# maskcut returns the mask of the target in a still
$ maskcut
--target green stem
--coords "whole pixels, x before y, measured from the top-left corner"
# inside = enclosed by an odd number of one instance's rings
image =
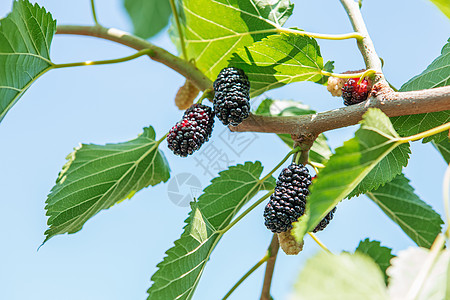
[[[412,136],[407,137],[399,138],[396,140],[402,143],[406,143],[412,141],[420,140],[420,139],[434,135],[450,129],[450,122],[449,122],[439,126],[426,131]]]
[[[393,91],[398,92],[398,89],[391,84],[391,83],[387,81],[390,87]]]
[[[293,154],[298,152],[299,150],[300,152],[300,147],[297,147],[292,150],[284,157],[280,163],[278,163],[276,167],[271,170],[266,176],[259,180],[260,183],[264,183],[281,165],[285,163],[288,158]]]
[[[197,102],[197,103],[202,104],[203,100],[206,98],[210,100],[214,97],[214,91],[211,89],[206,89],[203,93],[202,95]]]
[[[414,280],[414,281],[405,298],[409,300],[414,300],[418,298],[421,290],[428,276],[436,262],[439,257],[441,251],[445,244],[445,236],[442,234],[438,234],[438,235],[433,243],[422,267],[417,275]]]
[[[158,147],[160,143],[161,143],[166,139],[169,132],[167,132],[164,136],[163,134],[163,138],[162,136],[157,142],[156,140],[156,144]]]
[[[96,12],[94,0],[91,0],[91,9],[94,21],[97,26],[100,26],[99,21],[98,23]]]
[[[450,226],[450,202],[449,204],[450,199],[449,195],[450,183],[450,165],[449,165],[446,170],[444,177],[443,184],[443,194],[444,208],[446,216],[447,226],[446,234],[448,239],[448,233]]]
[[[132,55],[116,59],[107,60],[95,61],[89,61],[72,63],[58,64],[53,64],[52,68],[56,69],[61,68],[73,67],[84,66],[98,65],[111,64],[123,62],[135,59],[136,58],[146,55],[152,55],[153,50],[151,49],[143,49]]]
[[[188,57],[185,43],[184,36],[181,26],[177,9],[176,10],[176,5],[174,1],[175,0],[170,0],[170,3],[171,7],[176,23],[178,34],[180,39],[180,43],[183,55],[184,60],[188,60]]]
[[[264,263],[271,257],[269,251],[267,251],[264,257],[259,261],[246,273],[242,276],[239,280],[228,292],[222,299],[222,300],[226,300],[239,286],[243,281],[244,281],[255,271]]]
[[[360,34],[356,32],[349,33],[343,34],[327,34],[313,33],[294,29],[286,28],[281,28],[281,27],[277,29],[279,33],[289,33],[304,36],[306,36],[319,39],[338,40],[342,40],[354,38],[358,40],[362,40],[364,37]]]
[[[344,74],[328,72],[323,70],[320,70],[320,73],[325,76],[330,76],[338,78],[345,78],[343,79],[352,78],[360,78],[361,81],[364,77],[369,77],[376,73],[376,71],[372,69],[370,69],[363,72],[353,73]]]
[[[222,235],[223,235],[250,212],[261,203],[266,199],[271,196],[274,191],[275,190],[271,190],[268,192],[262,197],[258,200],[241,214],[227,226],[223,229],[218,232]]]
[[[310,232],[308,232],[308,233],[313,240],[326,252],[332,254],[332,253],[317,237],[314,233]]]

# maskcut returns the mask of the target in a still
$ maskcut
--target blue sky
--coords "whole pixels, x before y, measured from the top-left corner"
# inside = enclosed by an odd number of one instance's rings
[[[100,213],[86,223],[79,233],[54,237],[37,252],[46,231],[45,199],[65,161],[65,157],[81,142],[98,144],[126,141],[141,133],[143,127],[153,125],[160,138],[181,116],[173,103],[174,94],[183,83],[183,77],[159,63],[144,57],[122,64],[54,70],[39,79],[11,110],[0,125],[0,196],[0,225],[3,235],[0,251],[0,299],[16,300],[31,299],[59,300],[92,299],[145,299],[151,276],[167,250],[180,235],[189,208],[176,205],[168,199],[167,183],[143,190],[131,199]],[[377,51],[385,62],[384,73],[393,85],[399,87],[411,77],[421,72],[437,56],[449,37],[450,21],[426,0],[376,1],[365,0],[362,11]],[[240,277],[263,256],[272,234],[263,226],[262,204],[225,235],[214,251],[193,299],[220,299]],[[361,239],[369,238],[379,240],[395,252],[413,245],[411,240],[367,198],[361,197],[340,203],[334,221],[318,237],[333,251],[354,250]],[[232,164],[258,160],[269,170],[288,152],[287,147],[272,134],[241,133],[238,137],[250,142],[246,149],[232,144],[227,129],[217,121],[210,145],[228,152]],[[412,144],[413,153],[405,172],[420,197],[442,214],[441,185],[445,164],[431,145]],[[286,25],[323,33],[345,33],[351,31],[350,23],[338,1],[295,1],[294,14]],[[92,38],[57,35],[52,45],[52,61],[59,63],[116,58],[132,54],[133,50],[113,43]],[[310,83],[297,83],[266,93],[268,97],[301,101],[319,111],[342,107],[341,99],[331,97],[323,87]],[[311,240],[307,238],[303,253],[292,258],[280,253],[276,265],[272,294],[277,299],[285,299],[306,259],[321,249]],[[319,41],[324,59],[335,60],[335,71],[340,72],[363,68],[363,62],[354,41]],[[79,1],[39,0],[39,4],[47,8],[61,24],[92,24],[89,0]],[[98,17],[103,25],[131,31],[131,24],[120,1],[98,0]],[[199,152],[187,159],[174,157],[163,142],[162,147],[169,161],[173,176],[184,172],[195,173],[204,188],[211,179],[198,162],[204,156]],[[263,274],[261,267],[229,299],[255,299],[259,297]],[[326,133],[332,147],[337,147],[352,136],[356,126]],[[153,38],[152,42],[176,53],[166,33]],[[0,4],[0,17],[10,12],[12,1],[2,0]]]

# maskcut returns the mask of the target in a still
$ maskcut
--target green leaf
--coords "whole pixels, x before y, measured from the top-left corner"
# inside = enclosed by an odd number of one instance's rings
[[[45,242],[57,234],[74,233],[80,230],[86,221],[102,210],[106,209],[123,200],[131,197],[138,191],[150,185],[154,186],[161,182],[166,182],[170,176],[170,170],[163,153],[158,150],[159,142],[155,140],[155,133],[152,127],[144,128],[144,133],[135,139],[124,143],[101,145],[83,144],[67,157],[68,161],[59,175],[55,185],[48,196],[46,203],[49,229],[45,232],[46,236]]]
[[[373,181],[367,183],[364,187],[374,189],[383,183],[386,179],[395,177],[406,164],[409,151],[409,145],[398,141],[398,135],[393,128],[387,116],[378,109],[370,109],[363,117],[360,129],[355,133],[355,137],[345,142],[328,161],[325,168],[323,168],[310,188],[310,195],[307,200],[306,215],[303,220],[308,222],[306,228],[302,224],[302,219],[294,225],[294,234],[298,240],[302,240],[306,230],[311,232],[315,227],[325,216],[334,207],[352,191],[370,174],[372,170],[377,170],[377,166],[387,158],[391,164],[388,169],[383,169],[384,174],[374,174],[370,177]],[[395,160],[388,157],[395,150],[400,151],[401,155]]]
[[[264,99],[256,110],[255,114],[270,116],[294,116],[311,114],[315,114],[317,111],[312,110],[306,105],[296,101],[286,100],[280,100]],[[321,164],[325,164],[332,154],[331,150],[327,142],[327,139],[324,134],[320,134],[311,147],[309,155],[310,161]],[[294,142],[289,134],[278,134],[281,140],[292,149]]]
[[[230,65],[244,70],[251,83],[251,88],[250,93],[252,97],[259,95],[271,89],[277,88],[293,82],[306,81],[318,82],[321,83],[323,78],[322,72],[324,69],[323,59],[320,53],[320,49],[315,39],[309,37],[282,33],[283,34],[272,35],[247,47],[240,48],[233,56],[230,62]]]
[[[446,162],[448,164],[450,164],[450,141],[449,139],[445,139],[437,143],[434,141],[432,141],[433,146],[439,151]]]
[[[126,10],[132,21],[135,34],[145,39],[152,37],[157,34],[168,25],[169,18],[172,13],[169,0],[124,0],[124,5]]]
[[[386,273],[386,269],[390,266],[390,260],[396,255],[391,254],[392,249],[382,246],[379,241],[370,241],[368,238],[360,242],[355,252],[368,255],[370,257],[371,257],[380,268],[385,278],[385,282],[387,285],[387,280],[388,278]]]
[[[388,299],[382,273],[376,263],[369,257],[357,253],[353,254],[343,253],[334,255],[322,252],[307,261],[305,266],[295,284],[295,291],[292,299],[350,299],[379,300]]]
[[[5,18],[0,20],[0,123],[6,114],[35,80],[52,68],[52,64],[50,60],[50,45],[54,34],[56,30],[56,21],[52,19],[51,14],[46,12],[44,8],[37,5],[33,5],[27,1],[21,0],[14,2],[12,12]]]
[[[389,276],[389,285],[388,292],[392,299],[413,299],[407,296],[409,291],[417,288],[417,278],[422,275],[424,270],[428,267],[427,265],[433,254],[427,249],[415,247],[400,251],[397,257],[393,258],[391,262],[392,266],[387,269],[387,273]],[[434,264],[424,278],[419,283],[423,283],[415,300],[440,300],[445,299],[446,287],[448,283],[447,270],[450,259],[450,250],[443,250],[438,253]]]
[[[262,189],[273,189],[275,185],[275,180],[272,176],[262,184],[259,179],[263,169],[260,162],[247,162],[243,165],[233,166],[226,170],[219,173],[219,177],[214,178],[209,186],[205,188],[204,192],[193,206],[183,233],[172,248],[167,251],[164,260],[158,265],[159,269],[152,277],[153,284],[148,291],[149,295],[148,299],[191,299],[209,258],[213,250],[224,233],[224,229],[228,226],[233,218],[242,207]]]
[[[429,0],[432,2],[447,16],[450,20],[450,2],[447,0]]]
[[[401,87],[400,91],[408,91],[428,89],[450,85],[450,38],[447,43],[443,48],[440,56],[433,61],[422,73],[416,76],[411,79]],[[394,127],[401,136],[411,136],[438,126],[448,122],[450,122],[450,110],[445,111],[395,117],[391,118]],[[433,140],[438,143],[447,138],[448,131],[446,131],[423,139],[424,144],[425,143]]]
[[[283,25],[292,13],[293,7],[289,0],[247,0],[243,1],[231,0],[178,0],[182,24],[186,39],[186,45],[189,58],[194,58],[197,66],[209,79],[214,80],[221,69],[227,66],[231,54],[241,47],[249,45],[266,37],[269,33],[261,31],[274,29]]]
[[[435,212],[432,208],[418,197],[414,192],[414,188],[409,184],[409,180],[402,174],[383,186],[374,191],[365,194],[380,207],[386,215],[390,217],[394,222],[398,224],[407,235],[419,246],[430,248],[436,237],[441,231],[441,226],[443,222],[439,214]]]

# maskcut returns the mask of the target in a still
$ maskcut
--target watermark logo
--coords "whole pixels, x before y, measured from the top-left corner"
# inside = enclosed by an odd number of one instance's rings
[[[171,178],[171,179],[168,183],[168,196],[171,202],[178,206],[183,207],[189,207],[189,203],[196,198],[198,198],[202,191],[201,183],[199,179],[194,175],[190,173],[180,173]]]

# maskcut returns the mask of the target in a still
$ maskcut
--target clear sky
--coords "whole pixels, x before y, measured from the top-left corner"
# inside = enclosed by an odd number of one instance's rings
[[[44,238],[47,218],[44,209],[46,197],[65,161],[65,157],[79,142],[99,144],[124,141],[134,138],[148,125],[153,125],[159,138],[182,116],[173,103],[174,94],[183,83],[182,76],[158,63],[143,57],[130,62],[106,66],[83,67],[51,71],[37,81],[7,115],[0,125],[0,224],[3,239],[0,249],[0,299],[11,300],[33,299],[38,300],[145,299],[151,276],[167,250],[181,234],[188,208],[175,205],[168,197],[167,183],[141,191],[131,199],[100,213],[86,223],[82,230],[75,234],[55,237],[37,251]],[[378,54],[384,59],[386,76],[394,86],[399,87],[411,77],[421,72],[437,56],[449,37],[450,23],[428,0],[364,0],[362,11]],[[262,213],[264,206],[260,205],[225,236],[214,251],[193,299],[220,299],[237,280],[263,256],[272,234],[263,225]],[[395,253],[412,245],[412,241],[365,196],[340,203],[334,220],[318,237],[334,252],[354,250],[361,239],[369,238],[383,241],[382,245],[392,247]],[[412,147],[413,153],[405,172],[419,196],[442,214],[441,185],[445,164],[432,146],[415,142]],[[260,160],[268,171],[288,152],[287,147],[272,134],[243,133],[238,137],[249,141],[249,147],[229,149],[230,141],[227,129],[217,121],[210,145],[227,152],[232,164]],[[351,26],[339,1],[295,1],[294,14],[286,25],[323,33],[345,33],[351,31]],[[51,58],[57,63],[116,58],[132,54],[133,50],[113,43],[92,38],[57,35],[52,45]],[[272,290],[275,299],[285,299],[306,259],[321,249],[308,237],[303,252],[292,258],[280,252],[276,265]],[[320,111],[341,107],[342,100],[330,96],[324,87],[311,83],[297,83],[266,93],[267,97],[301,101]],[[363,62],[354,41],[319,41],[324,59],[335,60],[335,72],[364,68]],[[89,0],[76,1],[38,0],[62,24],[92,24]],[[212,178],[197,161],[202,159],[201,152],[186,159],[173,156],[164,142],[161,146],[169,161],[173,176],[186,172],[195,174],[204,188]],[[98,17],[103,25],[131,31],[131,24],[119,0],[97,0]],[[229,299],[258,299],[261,290],[263,271],[261,267]],[[336,147],[352,137],[356,126],[327,133],[331,146]],[[151,39],[153,43],[175,52],[166,33]],[[11,10],[12,0],[0,0],[0,18]]]

